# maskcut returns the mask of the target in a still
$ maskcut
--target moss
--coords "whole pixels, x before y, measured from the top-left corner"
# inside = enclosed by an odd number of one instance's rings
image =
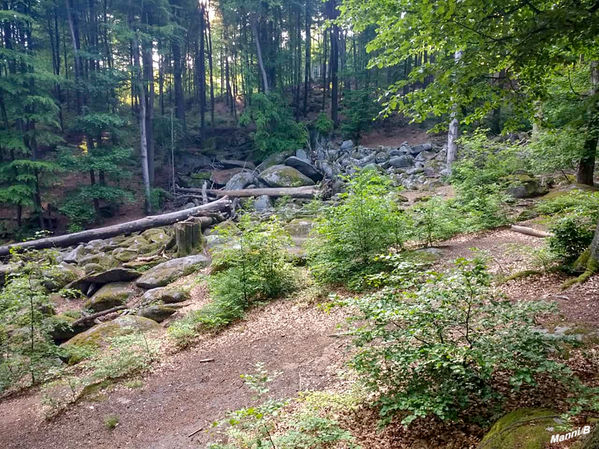
[[[574,265],[575,269],[579,271],[584,268],[584,272],[579,276],[575,278],[571,279],[567,281],[562,285],[562,289],[566,289],[576,284],[580,284],[586,282],[591,276],[599,271],[599,260],[591,257],[590,247],[578,258]]]
[[[528,277],[542,274],[542,272],[538,270],[523,270],[510,275],[504,279],[504,282],[510,282],[508,281],[523,279]]]
[[[557,425],[556,419],[560,417],[556,412],[544,409],[529,409],[525,408],[516,410],[506,415],[496,422],[485,436],[478,447],[478,449],[540,449],[544,447],[546,443],[550,441],[551,434],[554,429],[549,429]]]

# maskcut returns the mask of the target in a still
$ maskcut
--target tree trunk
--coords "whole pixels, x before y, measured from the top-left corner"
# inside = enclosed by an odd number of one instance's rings
[[[308,109],[308,97],[310,89],[311,63],[311,15],[310,0],[306,0],[305,13],[305,62],[304,85],[303,110],[303,115],[306,116]]]
[[[330,59],[331,83],[331,118],[336,128],[338,125],[338,104],[339,100],[338,95],[339,84],[338,79],[339,51],[339,28],[334,22],[330,31]],[[338,14],[335,0],[329,0],[327,4],[328,16],[330,20],[334,20],[337,18]]]
[[[448,132],[447,153],[446,161],[447,163],[447,170],[451,173],[453,163],[457,156],[457,145],[456,141],[458,137],[459,128],[459,122],[457,118],[457,111],[458,107],[455,103],[452,108],[451,119]],[[457,66],[461,58],[462,52],[460,51],[456,51],[454,55],[454,59]]]
[[[184,257],[192,254],[196,254],[202,249],[203,243],[203,239],[201,221],[192,219],[181,222],[175,224],[175,237],[177,249],[177,257]]]
[[[599,82],[599,61],[591,61],[590,66],[590,71],[591,89],[589,93],[591,97],[591,103],[589,109],[589,115],[583,151],[578,167],[577,178],[578,183],[592,186],[594,183],[594,173],[598,139],[599,139],[599,102],[596,96],[598,92]]]
[[[142,99],[145,99],[144,115],[145,117],[145,132],[147,155],[147,164],[150,187],[154,182],[155,167],[154,162],[155,158],[153,132],[154,100],[155,93],[154,88],[153,59],[153,45],[151,41],[142,45],[143,69],[143,79],[144,77],[143,90],[144,90]]]
[[[207,219],[216,214],[227,214],[231,212],[232,201],[225,197],[216,201],[197,207],[155,216],[151,216],[125,223],[53,237],[16,243],[0,247],[0,256],[7,256],[12,248],[19,249],[41,249],[66,247],[96,239],[103,239],[113,237],[117,235],[127,234],[157,227],[165,226],[197,216],[201,216],[206,219],[201,221],[204,228],[213,224],[217,219]]]
[[[175,116],[182,124],[184,131],[186,127],[184,96],[182,80],[182,61],[180,44],[175,37],[172,43],[173,67],[174,84],[175,104]]]
[[[264,64],[261,45],[258,30],[257,23],[257,19],[254,17],[251,24],[255,42],[258,60],[259,68],[261,73],[263,84],[264,93],[267,94],[270,92],[268,78]]]

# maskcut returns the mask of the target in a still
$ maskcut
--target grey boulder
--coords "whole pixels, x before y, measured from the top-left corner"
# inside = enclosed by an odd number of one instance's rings
[[[183,276],[190,274],[195,271],[204,268],[210,264],[210,259],[206,256],[199,254],[170,260],[157,265],[146,272],[136,281],[136,285],[141,288],[147,289],[151,289],[165,286]]]
[[[285,165],[292,167],[311,179],[315,182],[322,180],[323,176],[312,164],[305,160],[299,158],[295,156],[291,156],[285,160]]]

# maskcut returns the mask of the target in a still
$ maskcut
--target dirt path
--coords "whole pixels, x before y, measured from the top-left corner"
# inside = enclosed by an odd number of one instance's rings
[[[345,358],[345,341],[332,337],[343,317],[339,312],[327,314],[314,307],[301,307],[290,301],[281,301],[251,312],[244,322],[236,324],[215,338],[207,340],[195,347],[170,357],[151,374],[146,377],[142,388],[130,389],[120,386],[98,402],[83,401],[51,423],[43,421],[39,406],[39,397],[35,392],[0,403],[0,447],[8,449],[136,448],[143,449],[179,449],[204,447],[210,436],[202,431],[192,438],[187,435],[201,427],[205,428],[228,411],[252,404],[252,398],[239,376],[253,371],[256,362],[264,362],[268,371],[279,371],[283,373],[271,386],[271,391],[277,397],[290,397],[300,390],[325,388],[335,382],[335,373]],[[503,229],[450,239],[440,248],[442,265],[448,266],[450,261],[458,257],[474,257],[476,247],[490,256],[490,270],[507,274],[531,268],[531,256],[535,249],[543,245],[543,240]],[[535,300],[540,299],[557,300],[563,321],[599,327],[599,275],[585,284],[562,292],[560,288],[563,279],[556,275],[542,275],[509,282],[502,286],[511,299]],[[119,416],[119,425],[112,431],[105,429],[104,418],[108,415]],[[198,362],[208,358],[216,359],[210,363]]]
[[[293,396],[298,390],[321,389],[334,381],[336,368],[342,361],[345,343],[331,336],[342,317],[334,314],[328,315],[313,308],[299,307],[283,300],[251,313],[246,321],[234,326],[215,338],[174,356],[144,380],[144,387],[137,389],[119,387],[100,402],[83,402],[75,406],[52,422],[45,422],[41,416],[36,395],[32,394],[0,403],[0,447],[6,449],[137,448],[142,449],[175,449],[203,447],[210,437],[204,431],[191,438],[187,437],[190,433],[222,417],[226,411],[240,408],[251,403],[251,395],[243,384],[239,374],[254,372],[256,362],[264,362],[268,370],[283,372],[271,385],[271,391],[278,397]],[[112,431],[105,429],[104,418],[108,415],[119,416],[119,425]],[[214,362],[202,363],[197,361],[213,357]]]

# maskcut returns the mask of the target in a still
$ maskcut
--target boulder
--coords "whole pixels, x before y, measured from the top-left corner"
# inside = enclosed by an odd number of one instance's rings
[[[241,167],[232,168],[221,170],[214,170],[211,172],[211,176],[210,180],[215,184],[222,186],[226,185],[232,178],[235,175],[243,171],[244,171]]]
[[[523,408],[511,412],[504,416],[495,423],[479,444],[477,449],[543,449],[550,440],[552,434],[558,433],[557,427],[563,422],[559,419],[560,414],[551,410],[541,409],[529,409]]]
[[[8,276],[17,268],[13,265],[9,264],[0,264],[0,287],[4,286],[6,282],[8,280]]]
[[[315,182],[322,180],[323,176],[312,164],[305,160],[299,158],[295,156],[291,156],[285,160],[285,165],[289,166],[294,168],[304,175],[311,179]]]
[[[511,177],[509,186],[507,189],[507,193],[513,197],[519,199],[537,197],[545,194],[549,191],[542,186],[538,179],[528,175],[525,174],[521,175],[515,175]]]
[[[114,268],[109,270],[83,278],[82,281],[89,283],[105,284],[119,282],[123,282],[132,281],[136,279],[142,274],[134,270],[123,268]]]
[[[123,305],[133,296],[134,292],[129,283],[113,283],[111,284],[107,284],[100,288],[85,304],[85,308],[92,310],[94,312],[99,312],[118,306]]]
[[[410,167],[414,165],[414,158],[411,156],[407,155],[403,155],[401,156],[397,156],[390,159],[389,162],[390,165],[396,168],[405,168]]]
[[[281,152],[279,153],[275,153],[269,156],[260,164],[256,168],[257,172],[261,172],[273,166],[281,164],[285,161],[285,159],[293,154],[292,152]]]
[[[147,242],[155,244],[164,245],[168,244],[172,238],[172,232],[169,232],[163,228],[152,228],[144,231],[141,235]]]
[[[418,154],[425,151],[431,151],[433,147],[431,142],[417,145],[411,147],[410,152],[414,155]]]
[[[52,292],[57,291],[81,277],[84,273],[81,269],[73,265],[61,263],[48,270],[44,270],[42,284],[47,291]]]
[[[146,289],[151,289],[165,286],[179,278],[209,265],[210,259],[204,255],[198,254],[170,260],[157,265],[146,272],[136,281],[136,286]]]
[[[255,182],[255,178],[254,174],[248,171],[244,171],[234,175],[225,185],[225,190],[240,190],[245,188],[249,185],[253,184]]]
[[[63,257],[63,262],[68,263],[74,263],[79,264],[82,258],[85,256],[86,252],[84,245],[80,244],[75,248],[68,253]]]
[[[295,151],[295,156],[300,159],[307,162],[310,162],[310,159],[307,152],[303,149],[299,149]]]
[[[167,305],[154,305],[145,307],[138,311],[138,315],[152,320],[158,323],[160,323],[175,313],[177,310],[176,308],[165,306]]]
[[[249,161],[234,160],[226,159],[220,159],[219,161],[223,166],[225,168],[234,168],[238,167],[244,169],[254,170],[255,169],[255,165],[253,162]]]
[[[113,257],[109,254],[103,253],[93,253],[85,256],[79,261],[79,265],[84,266],[91,263],[100,265],[105,268],[114,267],[118,265],[118,261]]]
[[[306,219],[296,218],[287,223],[284,227],[291,237],[308,237],[309,234],[314,225],[314,222]]]
[[[72,346],[83,347],[100,347],[108,343],[110,338],[126,335],[137,332],[144,332],[159,329],[161,328],[156,321],[144,317],[132,315],[121,316],[111,321],[99,324],[73,337],[63,344],[62,347],[68,348]]]
[[[345,142],[344,140],[340,146],[340,150],[343,151],[347,151],[351,150],[354,146],[354,144],[352,140],[346,140]]]
[[[171,288],[159,287],[146,291],[142,297],[142,304],[146,305],[158,303],[170,304],[175,303],[179,303],[185,301],[190,298],[190,293],[184,290]]]
[[[263,195],[259,196],[255,199],[253,204],[254,208],[257,212],[264,212],[264,211],[272,209],[273,206],[271,198],[267,195]]]
[[[271,187],[297,187],[314,185],[315,184],[313,180],[301,173],[293,167],[282,165],[275,165],[263,171],[260,175],[260,180],[264,182]]]

